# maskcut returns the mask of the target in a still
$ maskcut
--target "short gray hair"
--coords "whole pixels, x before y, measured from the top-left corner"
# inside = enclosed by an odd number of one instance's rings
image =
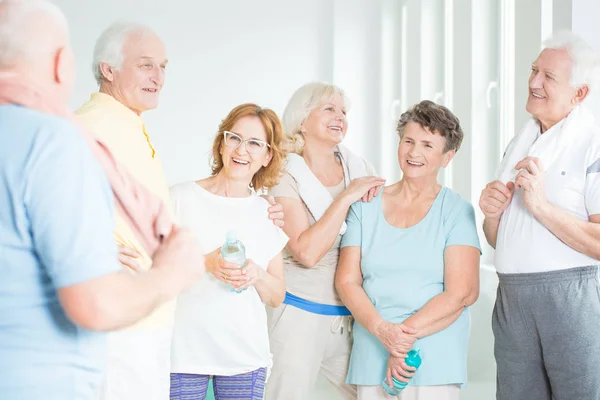
[[[39,16],[49,16],[65,33],[68,39],[68,26],[66,18],[60,9],[52,3],[42,0],[10,1],[0,2],[0,67],[14,67],[17,62],[36,62],[49,51],[54,50],[49,47],[55,44],[55,38],[50,37],[45,33],[39,34],[37,27]]]
[[[149,34],[155,35],[154,31],[145,25],[133,22],[125,22],[121,21],[113,24],[104,30],[97,40],[94,48],[92,68],[93,74],[99,86],[104,78],[99,64],[104,63],[109,65],[117,70],[121,68],[124,58],[123,48],[126,41],[132,34],[140,34],[144,35]]]
[[[458,151],[463,140],[464,134],[458,118],[447,108],[428,100],[423,100],[402,114],[397,125],[397,131],[401,139],[403,138],[405,126],[410,122],[414,122],[420,125],[423,129],[427,129],[433,134],[438,134],[445,138],[445,147],[443,151],[445,153],[451,150]]]
[[[297,89],[291,97],[283,113],[282,123],[285,135],[285,147],[287,151],[299,154],[303,152],[304,140],[301,131],[301,126],[304,121],[312,111],[325,101],[329,101],[337,95],[341,96],[344,104],[348,109],[349,101],[342,89],[332,84],[320,82],[311,82]]]
[[[545,49],[566,50],[572,61],[572,67],[570,79],[570,85],[575,88],[585,85],[592,91],[597,88],[600,71],[600,56],[596,50],[590,46],[587,42],[577,35],[569,31],[560,31],[544,42],[542,47]]]

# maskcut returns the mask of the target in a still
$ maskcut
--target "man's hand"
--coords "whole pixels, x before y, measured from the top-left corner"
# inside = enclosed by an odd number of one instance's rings
[[[535,216],[548,204],[545,193],[545,171],[540,159],[533,157],[527,157],[516,165],[515,169],[520,170],[515,180],[515,185],[516,189],[523,189],[523,201],[528,210]]]
[[[153,261],[153,268],[164,270],[173,286],[171,289],[177,293],[192,286],[196,281],[202,277],[205,272],[205,260],[199,245],[194,236],[187,230],[174,226],[172,231],[168,238],[166,238],[155,253]]]
[[[486,219],[495,220],[499,220],[502,214],[511,202],[514,191],[515,185],[513,182],[508,182],[506,186],[501,181],[495,180],[497,181],[490,182],[483,190],[480,197],[479,206],[484,214]]]

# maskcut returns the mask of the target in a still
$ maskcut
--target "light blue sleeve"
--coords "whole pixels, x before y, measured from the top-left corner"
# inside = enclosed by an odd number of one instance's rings
[[[458,245],[463,246],[471,246],[477,248],[481,252],[480,242],[478,236],[474,209],[472,205],[464,200],[460,199],[460,201],[452,210],[447,220],[448,226],[446,237],[446,247]]]
[[[113,235],[115,224],[113,211],[114,203],[110,186],[102,168],[92,154],[91,150],[83,137],[72,124],[61,120],[42,126],[37,133],[35,142],[29,156],[25,174],[24,201],[33,241],[34,249],[43,267],[56,288],[66,287],[111,273],[121,269],[117,261],[117,250]]]
[[[360,201],[353,204],[350,209],[346,220],[347,228],[346,232],[342,237],[341,244],[341,248],[345,247],[354,246],[362,246],[362,206]]]

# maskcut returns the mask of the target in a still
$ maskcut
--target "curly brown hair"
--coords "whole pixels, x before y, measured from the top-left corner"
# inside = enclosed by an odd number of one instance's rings
[[[402,139],[404,127],[410,122],[414,122],[433,133],[437,133],[446,139],[444,153],[451,150],[458,151],[461,145],[464,135],[458,118],[447,108],[428,100],[424,100],[417,104],[401,115],[397,125],[397,132]]]
[[[245,117],[255,117],[260,120],[265,130],[267,138],[267,143],[271,146],[267,149],[271,154],[272,158],[267,167],[261,167],[252,178],[251,185],[255,190],[268,189],[276,185],[283,170],[283,164],[286,154],[283,148],[283,140],[284,136],[282,126],[279,118],[273,110],[263,108],[255,104],[249,103],[245,103],[234,108],[220,124],[212,146],[212,153],[211,168],[213,176],[217,175],[223,167],[223,159],[220,151],[224,143],[224,131],[230,131],[236,123],[236,122]]]

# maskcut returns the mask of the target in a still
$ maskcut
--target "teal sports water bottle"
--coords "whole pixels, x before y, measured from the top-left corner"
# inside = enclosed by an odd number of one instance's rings
[[[228,231],[226,235],[226,240],[221,249],[221,253],[223,260],[229,263],[236,264],[240,265],[240,268],[243,268],[246,264],[245,245],[238,239],[235,231]],[[231,288],[231,290],[237,293],[241,293],[247,289],[240,290],[234,289],[236,288]]]
[[[392,379],[394,386],[390,387],[387,381],[387,377],[383,379],[382,386],[385,392],[393,396],[398,396],[403,389],[409,384],[409,383],[400,381],[393,376]],[[405,359],[405,363],[410,367],[419,368],[422,362],[419,349],[411,349],[408,353]]]

